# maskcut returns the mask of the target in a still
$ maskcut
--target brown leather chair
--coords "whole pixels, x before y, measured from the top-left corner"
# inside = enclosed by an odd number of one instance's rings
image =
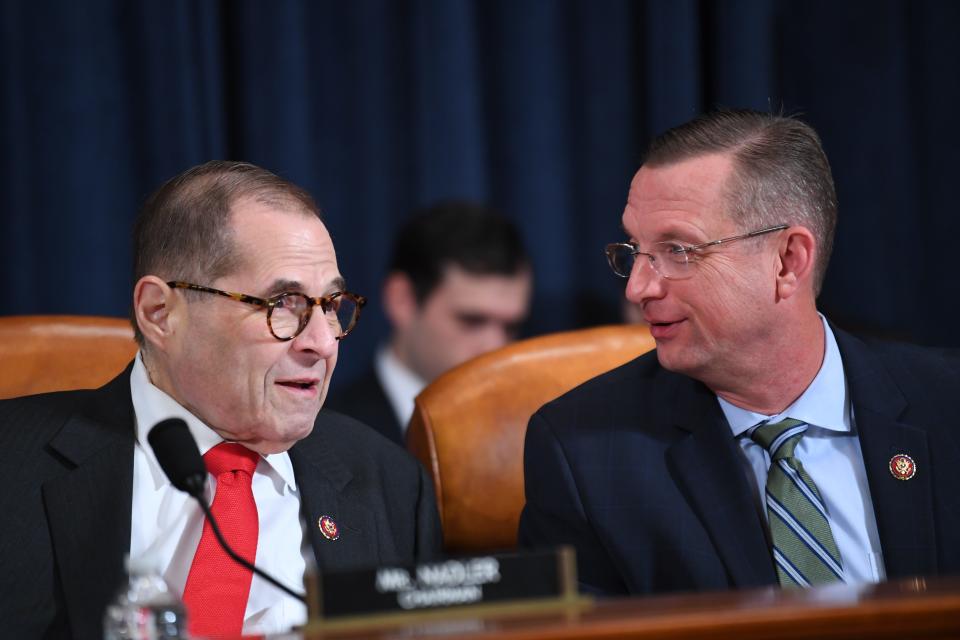
[[[548,335],[521,341],[472,360],[443,374],[419,394],[407,436],[407,448],[423,462],[433,478],[444,532],[444,544],[447,552],[473,552],[516,547],[517,524],[524,501],[522,447],[529,418],[540,406],[581,383],[655,348],[647,326],[626,325],[594,328]]]
[[[86,316],[9,316],[0,319],[0,399],[45,392],[99,387],[122,371],[132,359],[137,349],[129,321],[121,318]]]

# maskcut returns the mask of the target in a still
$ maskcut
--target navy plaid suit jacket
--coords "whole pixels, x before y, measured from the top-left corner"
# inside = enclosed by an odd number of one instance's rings
[[[571,543],[577,550],[581,587],[590,592],[614,594],[712,590],[777,584],[766,536],[766,527],[745,473],[741,453],[713,393],[698,381],[661,369],[653,352],[586,383],[541,408],[530,420],[524,453],[526,499],[519,530],[520,544],[529,548]],[[867,343],[834,328],[843,361],[862,450],[888,578],[960,574],[960,420],[956,417],[960,397],[960,353],[889,343]],[[891,456],[906,452],[916,461],[917,473],[909,482],[895,479],[887,469]]]

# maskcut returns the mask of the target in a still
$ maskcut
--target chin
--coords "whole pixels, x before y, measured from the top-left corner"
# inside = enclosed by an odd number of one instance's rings
[[[680,366],[680,360],[674,352],[673,354],[674,349],[670,348],[664,349],[658,345],[656,350],[658,361],[663,368],[669,371],[678,372],[682,372],[682,366]]]
[[[677,353],[675,348],[663,350],[658,347],[657,352],[659,362],[662,367],[669,371],[693,377],[694,371],[698,368],[697,363],[694,359],[684,356],[690,354]]]
[[[274,438],[260,440],[251,448],[262,454],[272,454],[285,452],[295,445],[298,441],[308,436],[311,430],[306,430],[302,432],[278,435]]]
[[[292,447],[292,444],[309,436],[314,427],[314,421],[312,420],[309,422],[305,422],[299,425],[293,427],[287,425],[280,437]]]
[[[263,455],[283,452],[288,450],[298,441],[308,436],[312,431],[314,425],[313,421],[297,420],[294,424],[289,420],[282,420],[280,424],[271,426],[271,428],[263,429],[263,422],[251,433],[251,437],[244,439],[250,448]]]

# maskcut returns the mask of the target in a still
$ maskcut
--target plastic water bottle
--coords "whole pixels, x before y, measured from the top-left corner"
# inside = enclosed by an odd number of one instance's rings
[[[104,617],[104,640],[179,640],[188,638],[186,614],[182,603],[175,593],[171,592],[163,578],[151,563],[127,558],[128,585],[122,588],[112,603],[107,607]]]

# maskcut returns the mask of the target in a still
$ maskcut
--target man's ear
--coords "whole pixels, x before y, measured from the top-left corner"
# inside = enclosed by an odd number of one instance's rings
[[[407,274],[400,272],[391,272],[385,279],[382,291],[382,296],[385,313],[393,329],[403,331],[412,322],[418,311],[418,305],[412,281]]]
[[[162,351],[165,343],[172,331],[171,311],[177,301],[174,297],[174,291],[161,279],[155,276],[149,275],[142,278],[135,284],[133,302],[135,316],[140,330],[146,342]]]
[[[781,299],[787,299],[806,289],[813,291],[814,287],[813,282],[817,253],[816,242],[814,236],[807,228],[800,226],[790,226],[783,234],[778,246],[777,296]]]

